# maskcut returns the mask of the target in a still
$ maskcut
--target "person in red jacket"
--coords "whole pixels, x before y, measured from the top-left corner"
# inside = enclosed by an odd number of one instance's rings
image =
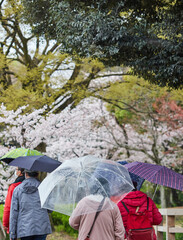
[[[137,183],[135,182],[133,182],[134,186],[134,190],[133,191],[128,193],[122,200],[125,204],[129,211],[134,212],[136,211],[137,207],[139,207],[139,210],[137,211],[145,211],[147,208],[147,195],[144,193],[140,191],[137,191],[136,186],[137,188]],[[159,211],[154,202],[150,197],[149,200],[149,206],[148,211],[149,209],[148,216],[148,217],[152,225],[159,225],[162,221],[162,216]],[[120,200],[117,204],[121,213],[122,218],[125,229],[126,231],[127,227],[127,221],[128,213],[127,211],[121,202]],[[157,238],[154,230],[153,239],[156,240]]]
[[[15,172],[15,174],[17,178],[16,178],[14,183],[13,183],[9,186],[7,196],[6,196],[4,209],[3,216],[3,226],[6,232],[9,234],[9,219],[10,215],[11,201],[13,193],[14,190],[16,186],[17,186],[25,179],[24,174],[24,169],[22,168],[16,167]]]

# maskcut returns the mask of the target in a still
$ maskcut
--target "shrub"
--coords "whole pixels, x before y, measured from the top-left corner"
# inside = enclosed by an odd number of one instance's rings
[[[0,205],[0,219],[2,222],[3,215],[4,205]]]
[[[51,214],[54,226],[56,231],[62,231],[66,232],[71,235],[77,235],[78,231],[77,231],[70,227],[69,222],[69,216],[67,216],[63,214],[56,212],[52,212]]]

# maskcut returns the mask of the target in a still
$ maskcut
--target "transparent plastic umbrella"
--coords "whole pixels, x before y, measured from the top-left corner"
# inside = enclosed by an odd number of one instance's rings
[[[106,200],[101,211],[113,208],[115,204],[110,200],[115,197],[115,202],[121,199],[127,193],[133,189],[133,185],[130,178],[128,170],[117,162],[101,159],[91,155],[79,158],[75,158],[68,160],[64,161],[61,166],[56,169],[43,180],[38,189],[39,189],[40,198],[42,207],[48,209],[62,213],[70,216],[75,208],[78,202],[85,197],[91,198],[94,201],[100,201],[102,195]],[[87,209],[82,209],[82,214],[86,214],[96,212],[98,208],[98,205],[92,203],[88,205]]]

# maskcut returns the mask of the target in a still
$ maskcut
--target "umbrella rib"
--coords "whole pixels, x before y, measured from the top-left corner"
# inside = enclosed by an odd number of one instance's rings
[[[150,169],[143,169],[143,172],[138,170],[138,169],[142,170],[143,164],[139,164],[139,166],[137,166],[133,167],[132,173],[133,173],[141,177],[142,177],[151,182],[151,180],[152,182],[155,175],[156,175],[159,170],[153,173],[151,171],[151,165],[149,165],[150,167]],[[147,178],[146,175],[148,173],[144,174],[144,170],[146,172],[151,172],[150,178],[149,175]],[[138,171],[140,172],[135,172]]]
[[[129,172],[133,173],[149,181],[150,182],[161,185],[181,190],[182,189],[180,185],[181,185],[179,179],[182,179],[179,173],[177,173],[168,168],[164,166],[151,164],[144,163],[141,163],[137,165],[139,166],[133,166],[128,168]],[[162,172],[162,174],[159,173]],[[151,175],[149,174],[150,172],[151,174]],[[148,170],[147,168],[148,165]],[[145,166],[143,165],[145,164]]]
[[[111,173],[112,171],[114,175],[118,175],[120,178],[122,174],[123,175],[121,171],[119,168],[118,169],[121,173],[121,174],[118,173],[111,169],[110,168]],[[124,176],[124,181],[129,184],[129,183],[125,177]],[[132,186],[130,182],[130,184],[133,188],[133,184]],[[126,168],[125,169],[126,171]]]
[[[103,191],[106,192],[104,188],[98,179],[95,177],[95,179],[100,185],[101,186],[102,186]],[[103,175],[97,174],[103,178],[107,181],[108,181]],[[109,203],[111,207],[112,208],[113,208],[112,204],[113,203],[109,201]],[[89,173],[88,175],[90,176]],[[108,196],[107,195],[107,197],[108,197]]]
[[[47,199],[49,195],[50,194],[51,194],[52,191],[57,184],[58,183],[63,180],[63,178],[67,177],[65,176],[64,176],[60,178],[57,179],[59,180],[55,180],[54,183],[50,181],[48,181],[51,177],[53,175],[51,174],[50,174],[47,179],[47,181],[48,183],[52,183],[53,185],[53,186],[48,193],[48,191],[46,191],[46,194],[44,195],[46,195],[44,203],[41,205],[45,205],[44,204]],[[71,169],[67,175],[71,173],[72,172]],[[42,184],[44,181],[43,179],[43,181]]]
[[[77,178],[77,186],[78,184],[79,181],[78,180],[81,175],[80,173]],[[76,202],[77,193],[75,196],[75,201],[73,202],[77,203]]]

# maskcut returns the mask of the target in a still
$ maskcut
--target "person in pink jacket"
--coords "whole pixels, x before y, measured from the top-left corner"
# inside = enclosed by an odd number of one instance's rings
[[[102,193],[98,191],[94,194],[92,194],[80,200],[73,212],[69,220],[69,223],[71,227],[79,231],[78,240],[85,240],[90,230],[93,223],[94,222],[94,224],[89,238],[91,240],[124,240],[125,231],[122,220],[120,212],[116,204],[111,201],[108,197],[103,197],[107,195]],[[102,210],[99,212],[98,216],[95,221],[94,220],[96,213],[91,210],[98,209],[98,206],[103,202],[102,206]],[[85,213],[88,208],[88,214]],[[107,191],[109,191],[109,187],[108,189]],[[105,187],[106,190],[106,184]]]
[[[147,196],[145,193],[136,190],[136,185],[138,185],[134,182],[134,187],[135,187],[133,191],[128,193],[122,200],[125,204],[129,211],[134,212],[136,211],[137,207],[139,207],[139,210],[137,211],[145,211],[147,208]],[[152,225],[159,225],[162,221],[162,216],[159,211],[154,202],[150,197],[149,199],[149,209],[148,217]],[[125,229],[127,228],[127,219],[128,213],[120,200],[117,204],[121,214]],[[156,240],[157,238],[154,230],[153,239]]]

